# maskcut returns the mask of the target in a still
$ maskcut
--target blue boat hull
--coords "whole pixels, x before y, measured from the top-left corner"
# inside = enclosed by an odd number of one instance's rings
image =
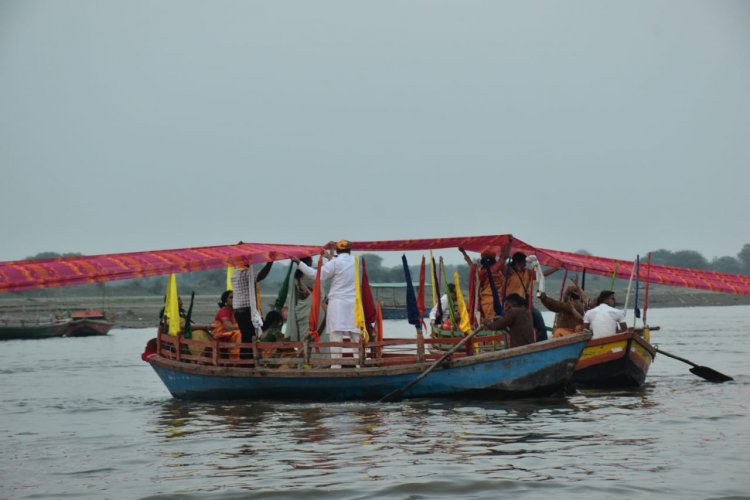
[[[391,367],[327,369],[256,369],[221,367],[187,363],[152,355],[149,361],[172,395],[177,398],[193,400],[254,399],[295,400],[368,400],[379,399],[410,382],[432,363],[427,362]],[[513,349],[475,355],[448,361],[430,374],[403,395],[407,398],[446,396],[488,395],[495,397],[514,397],[535,394],[546,394],[560,390],[572,377],[574,368],[589,335],[583,334],[543,342]]]

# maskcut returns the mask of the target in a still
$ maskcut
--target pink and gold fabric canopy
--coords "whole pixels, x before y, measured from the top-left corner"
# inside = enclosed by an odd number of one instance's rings
[[[100,282],[212,269],[320,254],[325,245],[298,245],[255,243],[240,243],[233,245],[215,246],[39,260],[0,262],[0,292],[5,292]],[[629,279],[634,262],[534,247],[508,234],[497,235],[404,240],[352,241],[353,252],[412,251],[464,248],[477,254],[487,247],[499,247],[510,252],[521,251],[529,255],[535,254],[543,265],[607,276],[611,276],[616,267],[618,278]],[[737,294],[750,295],[750,276],[729,274],[659,265],[648,266],[641,261],[640,279],[651,283]]]
[[[321,246],[288,245],[257,243],[240,243],[233,245],[198,247],[177,249],[36,260],[28,260],[0,262],[0,292],[18,291],[51,287],[75,285],[197,271],[286,259],[293,256],[301,257],[321,252]]]

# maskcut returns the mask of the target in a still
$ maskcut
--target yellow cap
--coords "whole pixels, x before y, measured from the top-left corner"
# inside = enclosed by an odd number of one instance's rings
[[[336,249],[341,250],[351,250],[352,244],[349,240],[340,240],[336,242]]]

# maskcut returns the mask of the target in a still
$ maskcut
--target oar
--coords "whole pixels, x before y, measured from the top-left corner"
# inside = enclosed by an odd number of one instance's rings
[[[377,402],[393,402],[401,400],[404,393],[423,379],[432,371],[445,361],[449,357],[458,350],[477,334],[481,331],[482,327],[479,327],[466,336],[459,342],[449,350],[416,378],[403,387],[395,390],[383,397]]]
[[[711,368],[699,365],[693,362],[662,350],[654,346],[656,352],[683,362],[692,366],[690,372],[709,381],[719,383],[733,380],[733,378],[723,374]]]

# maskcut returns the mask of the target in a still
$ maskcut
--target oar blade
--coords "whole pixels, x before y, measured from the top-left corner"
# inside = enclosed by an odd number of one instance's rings
[[[690,368],[690,372],[709,381],[713,382],[720,383],[733,380],[733,378],[708,367],[702,366],[694,366],[696,367]]]

